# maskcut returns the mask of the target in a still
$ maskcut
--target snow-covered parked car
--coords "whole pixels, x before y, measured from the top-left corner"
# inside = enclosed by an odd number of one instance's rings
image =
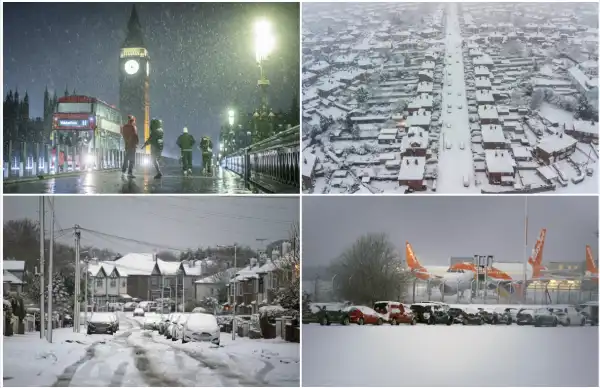
[[[470,185],[470,179],[468,175],[464,175],[463,178],[463,186],[465,187],[469,187]]]
[[[169,324],[173,315],[172,313],[170,314],[163,315],[162,319],[160,321],[157,326],[158,326],[158,330],[159,334],[164,334],[168,324]]]
[[[192,313],[208,313],[206,309],[202,307],[195,307],[192,311]]]
[[[366,306],[349,306],[342,310],[348,312],[348,316],[350,323],[356,323],[359,325],[370,324],[377,325],[381,325],[385,322],[381,315],[371,308]]]
[[[460,149],[463,150],[465,149],[465,145],[464,142],[461,142],[460,145]]]
[[[171,318],[169,322],[168,322],[164,331],[164,334],[167,339],[170,339],[172,335],[172,331],[175,323],[179,318],[181,315],[181,313],[174,313]]]
[[[144,321],[143,325],[143,329],[150,330],[156,330],[158,329],[158,325],[162,318],[158,315],[150,315],[145,318]]]
[[[192,313],[183,313],[185,314],[181,314],[177,321],[177,322],[174,323],[172,330],[172,338],[170,338],[174,341],[176,341],[181,338],[182,338],[183,328],[188,319],[191,314]]]
[[[586,317],[582,314],[573,306],[569,306],[567,307],[554,307],[550,309],[552,314],[556,316],[560,324],[564,326],[577,325],[584,326],[586,322]]]
[[[203,313],[191,313],[187,318],[185,324],[183,324],[181,336],[182,343],[191,342],[210,342],[218,346],[220,345],[220,328],[214,315]]]
[[[91,317],[88,318],[87,327],[87,335],[96,334],[114,334],[114,319],[109,314],[93,313]]]
[[[141,317],[145,316],[145,312],[143,308],[142,308],[139,307],[134,310],[133,314],[134,318],[136,316],[141,316]]]

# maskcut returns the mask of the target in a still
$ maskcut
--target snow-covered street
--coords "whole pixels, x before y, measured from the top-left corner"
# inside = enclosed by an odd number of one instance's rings
[[[458,16],[455,4],[449,4],[450,8],[447,18],[445,60],[447,64],[444,70],[444,78],[442,116],[442,134],[440,142],[437,185],[440,192],[455,193],[467,192],[476,193],[481,191],[473,183],[473,162],[471,150],[471,139],[469,127],[468,111],[464,73],[464,64],[462,56],[462,42]],[[465,183],[466,178],[469,182],[468,187]]]
[[[307,323],[303,327],[303,386],[551,386],[598,386],[598,327],[574,327],[540,328],[525,326],[429,326],[425,325],[375,326],[322,326]]]
[[[142,318],[119,312],[120,329],[114,336],[75,334],[71,328],[54,330],[54,344],[39,339],[39,333],[31,333],[24,335],[4,338],[3,348],[4,386],[226,386],[299,386],[299,346],[282,340],[253,340],[238,337],[234,342],[229,335],[221,335],[221,347],[217,348],[207,343],[190,343],[184,344],[166,339],[155,331],[141,330]],[[80,341],[71,343],[67,342],[72,340]]]

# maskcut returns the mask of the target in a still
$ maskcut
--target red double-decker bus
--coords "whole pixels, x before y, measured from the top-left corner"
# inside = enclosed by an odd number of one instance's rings
[[[52,128],[53,154],[58,163],[59,168],[63,170],[71,170],[87,168],[106,168],[113,164],[116,155],[115,151],[123,150],[122,138],[120,131],[122,122],[121,113],[116,107],[96,98],[78,95],[60,97],[53,115]],[[64,150],[71,150],[65,157]]]

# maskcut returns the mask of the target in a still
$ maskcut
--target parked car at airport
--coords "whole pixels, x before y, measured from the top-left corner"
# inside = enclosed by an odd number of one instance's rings
[[[320,306],[319,310],[316,314],[316,318],[320,325],[329,325],[332,323],[338,323],[344,325],[348,325],[350,322],[349,312],[344,309],[332,310],[328,310],[326,306]]]
[[[220,328],[214,315],[203,313],[190,313],[183,327],[181,335],[182,343],[192,342],[210,342],[218,346],[220,345]]]
[[[96,334],[114,334],[114,320],[111,315],[99,313],[94,313],[88,318],[87,327],[87,335]]]
[[[583,304],[579,306],[579,310],[581,314],[585,317],[587,324],[594,326],[598,326],[598,301],[592,301]]]
[[[569,306],[565,307],[552,307],[550,311],[559,317],[559,322],[564,326],[577,325],[584,326],[586,323],[586,317],[582,314],[573,306]]]
[[[410,308],[418,323],[425,323],[430,325],[439,324],[444,324],[451,325],[453,322],[453,317],[448,314],[448,305],[443,303],[433,302],[425,302],[419,303],[412,304]]]
[[[532,309],[527,309],[523,308],[518,311],[516,321],[517,325],[533,325],[534,323],[534,310]]]
[[[558,317],[551,311],[547,308],[540,308],[534,311],[534,323],[535,327],[549,326],[556,327],[559,322]]]
[[[387,301],[380,301],[374,303],[374,310],[381,315],[385,322],[389,323],[392,325],[398,325],[401,323],[405,323],[413,325],[416,324],[416,319],[410,310],[404,306],[405,305],[399,302]]]
[[[376,325],[381,325],[385,322],[379,313],[369,307],[365,306],[350,306],[343,309],[348,315],[348,323],[356,323],[359,325],[369,324]]]
[[[135,310],[133,312],[133,316],[141,316],[141,317],[145,316],[145,312],[143,308],[137,307],[139,308],[135,308]]]
[[[480,325],[483,323],[482,318],[478,311],[476,311],[471,308],[467,306],[463,308],[455,307],[449,308],[449,313],[453,318],[453,322],[458,324],[467,325]]]
[[[497,319],[496,324],[503,324],[510,325],[514,322],[513,316],[511,313],[510,308],[496,308],[494,312],[496,313],[496,317]]]

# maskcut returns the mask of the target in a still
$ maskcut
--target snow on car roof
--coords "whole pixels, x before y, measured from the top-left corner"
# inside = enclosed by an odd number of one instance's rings
[[[211,314],[201,313],[192,313],[188,315],[186,323],[188,326],[192,326],[213,327],[217,326],[217,321],[215,316]]]

